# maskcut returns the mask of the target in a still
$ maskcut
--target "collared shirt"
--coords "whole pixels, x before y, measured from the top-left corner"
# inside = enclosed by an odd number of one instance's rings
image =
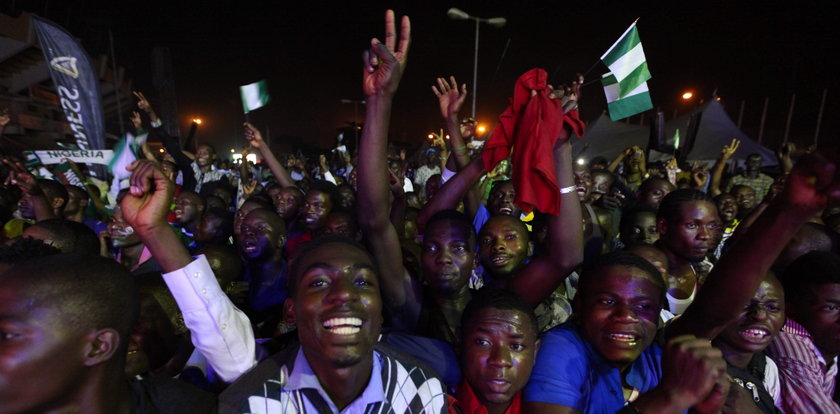
[[[782,398],[784,411],[788,413],[840,413],[840,406],[832,400],[838,370],[836,356],[829,367],[814,343],[812,336],[805,328],[789,317],[781,331],[767,348],[767,352],[776,363],[781,374],[782,382]]]
[[[327,412],[334,413],[364,413],[369,405],[379,403],[385,400],[380,373],[381,369],[381,362],[379,354],[374,351],[374,355],[370,379],[362,394],[342,410],[337,408],[321,385],[316,374],[312,370],[306,359],[302,349],[299,349],[294,363],[294,367],[288,378],[286,385],[282,388],[279,402],[272,401],[272,405],[277,406],[278,402],[280,411],[269,410],[268,412],[293,412],[322,413]],[[250,401],[253,412],[259,412],[252,402],[260,397],[251,397]],[[301,395],[299,399],[293,398],[297,395]],[[302,402],[303,408],[299,406]]]
[[[200,193],[202,185],[209,182],[217,181],[228,176],[225,171],[217,169],[214,165],[211,165],[209,172],[203,173],[197,163],[194,161],[190,164],[192,168],[196,179],[196,186],[193,192]]]
[[[429,375],[421,368],[410,364],[383,348],[373,349],[373,362],[370,379],[359,397],[339,412],[324,391],[299,347],[283,350],[263,361],[220,395],[220,412],[239,412],[252,414],[333,413],[359,414],[366,413],[395,414],[437,414],[446,412],[446,395],[439,379]]]
[[[772,177],[761,173],[760,173],[754,178],[750,178],[744,175],[738,175],[731,178],[726,188],[726,192],[730,192],[733,187],[737,185],[743,185],[751,187],[756,192],[756,202],[758,203],[762,201],[766,195],[774,181]]]
[[[625,404],[621,373],[617,368],[613,368],[591,345],[582,338],[575,323],[571,322],[560,326],[548,332],[541,337],[541,345],[531,377],[524,390],[523,402],[541,402],[569,407],[584,413],[614,413],[623,408]],[[627,383],[643,394],[658,385],[661,375],[661,348],[653,343],[632,363],[626,376]]]

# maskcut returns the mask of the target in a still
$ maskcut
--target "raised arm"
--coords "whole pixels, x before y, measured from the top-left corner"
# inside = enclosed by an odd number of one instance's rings
[[[548,254],[535,258],[509,283],[508,288],[521,296],[535,307],[560,285],[563,281],[583,260],[582,216],[579,198],[574,190],[575,185],[572,167],[572,152],[570,139],[559,140],[554,150],[555,166],[558,186],[561,190],[561,209],[559,215],[550,217],[549,222]]]
[[[11,169],[6,184],[10,184],[17,185],[26,198],[27,196],[31,203],[36,222],[57,217],[51,204],[52,200],[48,200],[37,180],[25,167],[18,162],[13,163],[4,159],[3,162]]]
[[[583,262],[583,239],[582,216],[579,198],[574,190],[575,186],[571,142],[571,131],[566,130],[556,143],[554,150],[554,165],[558,188],[561,194],[561,209],[559,215],[550,217],[548,235],[548,254],[535,258],[509,283],[508,288],[522,297],[533,306],[537,305],[555,290],[575,268]],[[571,83],[571,87],[564,86],[552,93],[552,97],[562,100],[564,113],[577,108],[583,77],[578,74],[578,79]]]
[[[405,329],[413,330],[419,313],[419,289],[403,266],[398,234],[389,219],[389,178],[387,166],[387,137],[393,97],[398,87],[406,62],[410,32],[410,22],[407,16],[402,18],[399,46],[397,47],[397,36],[393,11],[388,10],[385,17],[386,25],[386,43],[382,44],[378,39],[372,39],[370,49],[364,52],[363,89],[367,100],[365,123],[360,142],[358,173],[358,198],[359,224],[380,267],[381,291],[384,302],[394,317],[394,323]]]
[[[722,193],[721,187],[723,171],[725,168],[729,159],[734,155],[740,145],[740,141],[736,139],[732,139],[731,144],[723,146],[721,153],[712,169],[711,181],[709,189],[709,193],[713,198]]]
[[[222,290],[203,256],[194,261],[166,220],[175,186],[154,163],[143,160],[131,164],[130,190],[120,204],[124,218],[133,228],[159,264],[164,273],[163,277],[183,314],[186,327],[190,329],[192,342],[224,381],[231,382],[256,364],[254,335],[248,317],[236,308]]]
[[[674,321],[667,331],[669,337],[690,333],[699,337],[711,339],[717,336],[725,326],[734,320],[752,296],[778,255],[798,228],[823,209],[830,200],[840,200],[840,173],[836,162],[830,162],[817,154],[800,161],[791,172],[783,192],[770,203],[767,208],[722,257],[709,275],[695,299],[682,316]]]
[[[467,95],[466,84],[462,84],[460,91],[454,76],[450,76],[449,82],[443,78],[437,78],[437,86],[432,86],[433,93],[438,97],[441,114],[444,119],[447,131],[450,137],[449,142],[451,146],[458,170],[464,169],[471,160],[466,150],[466,144],[461,134],[460,129],[459,111],[465,100]]]
[[[286,187],[291,187],[295,186],[290,174],[282,165],[272,152],[263,139],[259,130],[251,124],[246,122],[245,125],[245,137],[253,148],[258,150],[268,166],[270,170],[281,186]]]
[[[435,195],[423,208],[417,218],[417,224],[418,230],[422,234],[425,227],[425,223],[436,213],[443,210],[456,208],[459,201],[467,194],[484,172],[484,165],[481,157],[475,157],[467,166],[452,177],[443,185]],[[472,211],[472,216],[476,213]]]

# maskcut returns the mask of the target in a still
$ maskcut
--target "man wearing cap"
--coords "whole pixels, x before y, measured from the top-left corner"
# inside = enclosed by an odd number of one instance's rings
[[[760,170],[763,160],[760,154],[754,153],[748,156],[746,160],[746,171],[742,174],[737,175],[731,178],[728,183],[725,191],[729,194],[734,186],[741,185],[748,186],[754,189],[756,194],[756,199],[759,201],[763,200],[770,188],[773,182],[773,178],[760,172]]]

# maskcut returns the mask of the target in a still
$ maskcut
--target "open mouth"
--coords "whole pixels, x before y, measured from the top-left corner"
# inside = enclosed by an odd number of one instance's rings
[[[341,335],[352,335],[360,332],[362,324],[362,320],[354,317],[347,317],[343,318],[333,318],[329,319],[323,323],[323,327],[334,334]]]
[[[499,213],[502,214],[508,215],[512,215],[513,211],[512,208],[507,207],[503,207],[499,209]]]
[[[639,341],[638,335],[626,333],[612,333],[607,335],[611,340],[631,346],[635,346]]]
[[[508,256],[504,255],[495,255],[490,257],[490,263],[494,266],[499,267],[504,266],[509,263],[510,259]]]
[[[759,341],[763,340],[768,337],[771,333],[767,330],[762,328],[748,328],[739,331],[740,335],[750,340]]]
[[[258,247],[256,242],[252,240],[248,239],[247,239],[243,241],[242,246],[242,250],[247,253],[252,253],[256,251],[257,251]]]
[[[310,224],[316,223],[318,219],[317,216],[306,216],[304,219],[305,223]]]

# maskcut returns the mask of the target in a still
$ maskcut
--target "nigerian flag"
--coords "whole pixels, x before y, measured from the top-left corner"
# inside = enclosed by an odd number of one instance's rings
[[[250,84],[241,86],[240,90],[244,111],[244,113],[248,113],[269,103],[270,97],[268,93],[267,82],[264,80]]]
[[[608,50],[601,58],[617,81],[621,99],[636,90],[642,84],[651,78],[635,21],[624,33]]]
[[[602,82],[611,120],[615,121],[621,119],[640,113],[653,108],[648,88],[647,83],[643,81],[628,93],[622,96],[620,90],[620,83],[613,74],[609,73],[602,75]]]

